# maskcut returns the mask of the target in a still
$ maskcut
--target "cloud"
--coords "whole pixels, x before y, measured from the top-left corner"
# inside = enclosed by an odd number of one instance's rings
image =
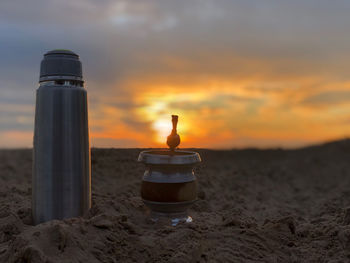
[[[34,0],[29,4],[23,0],[1,0],[0,5],[0,32],[1,36],[0,63],[0,127],[3,132],[29,132],[33,127],[30,121],[34,114],[35,91],[38,79],[40,60],[46,51],[56,48],[67,48],[76,51],[81,57],[90,103],[91,130],[97,146],[111,144],[115,146],[140,145],[147,146],[151,137],[158,136],[153,123],[158,120],[166,121],[168,115],[174,112],[180,112],[184,119],[184,137],[188,139],[188,145],[201,145],[201,141],[211,141],[208,147],[227,145],[242,145],[250,140],[256,144],[260,140],[271,143],[278,132],[282,134],[279,144],[291,145],[290,140],[297,142],[305,141],[310,129],[317,127],[320,133],[318,140],[339,136],[347,132],[343,127],[334,126],[333,130],[323,126],[336,116],[341,119],[349,115],[350,109],[346,105],[349,98],[349,78],[348,74],[350,37],[348,33],[350,2],[343,0],[330,2],[325,0],[297,1],[190,0],[132,1],[90,0]],[[201,126],[205,122],[206,128],[196,133],[189,126]],[[260,131],[266,134],[264,138],[258,136]],[[209,140],[210,136],[217,137],[216,141]],[[19,110],[22,106],[28,107],[26,111]]]
[[[328,91],[315,94],[306,98],[301,102],[306,105],[319,106],[317,105],[326,106],[334,106],[334,104],[339,104],[346,103],[350,106],[350,89],[348,90]]]

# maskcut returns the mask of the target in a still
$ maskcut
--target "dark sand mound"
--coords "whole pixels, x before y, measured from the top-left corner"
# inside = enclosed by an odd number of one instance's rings
[[[176,227],[155,225],[147,220],[146,211],[139,196],[140,185],[144,167],[136,162],[139,150],[94,149],[92,153],[93,175],[93,208],[85,217],[59,221],[51,221],[34,227],[30,225],[31,150],[0,150],[0,262],[207,262],[350,262],[350,140],[345,140],[320,146],[288,151],[278,150],[241,150],[223,151],[199,150],[204,162],[197,169],[199,184],[199,199],[190,212],[194,219],[194,223],[180,225]]]

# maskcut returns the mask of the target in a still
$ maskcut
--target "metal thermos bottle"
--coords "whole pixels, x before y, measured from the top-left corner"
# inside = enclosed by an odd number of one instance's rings
[[[33,223],[37,224],[54,219],[61,219],[79,216],[83,215],[91,206],[91,177],[88,117],[87,92],[84,87],[82,75],[82,66],[78,55],[68,50],[54,50],[45,54],[41,62],[39,88],[37,89],[36,96],[33,160],[32,193],[32,209]]]

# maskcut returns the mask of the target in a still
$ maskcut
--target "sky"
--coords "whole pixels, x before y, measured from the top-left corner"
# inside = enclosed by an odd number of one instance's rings
[[[107,0],[0,0],[0,148],[32,147],[34,115],[35,91],[38,86],[40,62],[44,53],[53,49],[70,49],[79,54],[82,62],[85,82],[89,97],[89,118],[91,147],[165,147],[166,136],[171,132],[171,114],[179,115],[178,131],[182,140],[180,147],[231,148],[254,147],[262,148],[271,147],[291,148],[350,137],[350,0],[295,0],[291,1],[239,0],[131,0],[127,1]]]

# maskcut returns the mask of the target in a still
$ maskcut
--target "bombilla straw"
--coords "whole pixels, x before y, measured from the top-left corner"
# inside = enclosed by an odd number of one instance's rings
[[[178,117],[177,115],[172,115],[172,126],[173,124],[172,134],[176,134],[177,133],[177,129]]]
[[[177,133],[177,129],[178,117],[177,115],[172,115],[172,124],[173,126],[171,134],[167,137],[167,144],[172,152],[174,152],[176,148],[180,143],[180,137]]]

